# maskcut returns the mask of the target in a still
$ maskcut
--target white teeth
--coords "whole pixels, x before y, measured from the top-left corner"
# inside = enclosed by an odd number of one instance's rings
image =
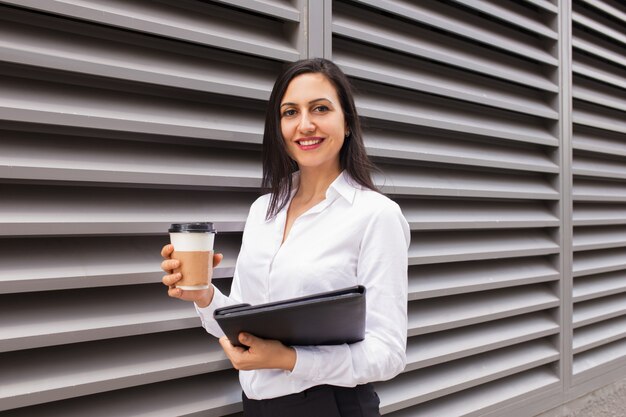
[[[303,146],[308,146],[316,144],[322,141],[319,139],[315,139],[317,140],[311,140],[299,141],[299,144]]]

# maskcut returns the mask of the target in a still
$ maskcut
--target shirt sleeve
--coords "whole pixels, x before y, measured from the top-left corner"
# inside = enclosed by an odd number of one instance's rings
[[[224,333],[216,321],[213,316],[214,311],[219,308],[241,303],[241,292],[238,272],[236,266],[235,269],[230,295],[228,296],[224,295],[214,284],[213,286],[214,294],[211,303],[206,308],[200,308],[194,303],[196,311],[200,318],[202,325],[206,330],[209,333],[218,338],[224,336]]]
[[[299,378],[324,384],[343,386],[353,386],[371,382],[391,379],[404,370],[406,363],[408,280],[408,249],[410,242],[410,228],[396,203],[387,206],[372,217],[364,233],[360,248],[357,269],[357,277],[360,284],[366,286],[366,328],[364,341],[336,346],[295,346],[297,357],[295,367],[289,374],[290,378]]]
[[[242,297],[241,282],[239,274],[240,269],[239,266],[240,257],[238,257],[235,268],[229,297],[225,295],[213,284],[214,295],[211,303],[206,308],[200,308],[194,303],[195,308],[197,313],[200,318],[202,325],[207,332],[218,338],[224,336],[224,333],[216,321],[213,316],[214,311],[219,308],[242,303]],[[240,253],[245,252],[245,240],[246,230],[251,220],[256,205],[256,201],[251,207],[244,228],[242,239],[242,245],[240,249]]]

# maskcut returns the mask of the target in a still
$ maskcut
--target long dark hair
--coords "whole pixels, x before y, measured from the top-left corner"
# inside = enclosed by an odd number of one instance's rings
[[[355,105],[351,86],[347,77],[336,64],[329,60],[320,58],[315,58],[297,61],[287,66],[277,79],[272,90],[267,108],[263,141],[263,176],[262,185],[266,192],[272,193],[266,216],[266,220],[274,217],[288,202],[292,189],[292,173],[298,170],[297,164],[288,154],[281,131],[280,112],[280,104],[291,80],[300,75],[310,73],[318,73],[324,75],[335,87],[349,132],[340,151],[340,167],[346,171],[355,182],[364,187],[379,192],[371,178],[371,171],[375,168],[366,153],[362,137],[362,131]]]

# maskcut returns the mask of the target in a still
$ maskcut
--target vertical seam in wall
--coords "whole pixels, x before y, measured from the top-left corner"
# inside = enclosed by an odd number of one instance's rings
[[[573,232],[572,221],[573,211],[572,146],[572,52],[571,48],[572,26],[571,18],[572,0],[562,0],[559,11],[561,28],[559,37],[561,61],[561,96],[560,101],[561,107],[561,149],[562,163],[561,174],[562,196],[562,235],[563,239],[562,286],[562,310],[563,370],[563,390],[565,397],[571,386],[573,367],[572,345],[573,341],[573,306],[572,302],[573,282]]]

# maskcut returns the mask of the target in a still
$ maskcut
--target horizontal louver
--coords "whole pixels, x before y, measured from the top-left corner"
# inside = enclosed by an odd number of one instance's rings
[[[573,2],[573,142],[573,221],[574,229],[573,248],[574,254],[573,273],[574,277],[573,294],[573,381],[577,383],[597,376],[601,373],[625,363],[624,344],[626,333],[624,326],[626,315],[626,265],[623,260],[626,243],[624,224],[626,217],[626,170],[624,146],[626,135],[626,99],[626,79],[624,72],[626,65],[626,13],[613,1],[582,0]]]

